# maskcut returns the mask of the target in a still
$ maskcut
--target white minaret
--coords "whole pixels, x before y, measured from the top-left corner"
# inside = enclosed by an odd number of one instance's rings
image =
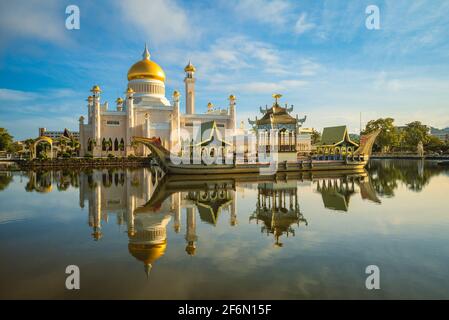
[[[180,94],[176,89],[173,93],[173,111],[171,119],[171,129],[170,150],[175,150],[175,146],[178,145],[179,148],[180,146]]]
[[[133,97],[133,93],[134,93],[133,89],[129,88],[128,87],[126,94],[127,99],[126,103],[127,113],[127,146],[126,151],[127,149],[127,155],[129,155],[132,150],[132,145],[131,147],[134,124],[134,114]]]
[[[236,104],[236,96],[231,94],[228,99],[229,99],[229,115],[231,119],[230,120],[231,124],[230,122],[229,128],[232,129],[234,135],[237,127],[236,126],[236,112],[235,108]]]
[[[93,122],[93,97],[91,96],[89,96],[87,100],[88,102],[88,124],[92,124]]]
[[[93,94],[93,124],[92,122],[93,130],[93,137],[96,142],[96,145],[99,146],[101,145],[100,141],[101,133],[101,119],[100,100],[100,96],[101,90],[99,86],[95,84],[91,90]]]
[[[85,154],[85,147],[84,128],[84,117],[82,116],[80,116],[79,121],[79,135],[80,147],[79,152],[81,157],[83,157]]]
[[[184,80],[185,84],[186,108],[186,114],[194,114],[195,112],[195,81],[194,74],[196,70],[195,68],[190,61],[189,61],[188,65],[184,68],[185,73],[186,71],[186,76]]]

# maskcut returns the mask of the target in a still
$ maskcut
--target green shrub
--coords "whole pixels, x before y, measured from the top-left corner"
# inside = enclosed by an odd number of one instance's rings
[[[108,154],[108,158],[111,158],[109,159],[114,158],[116,157],[112,154]]]
[[[86,153],[84,156],[84,158],[91,158],[89,159],[93,158],[93,155],[90,153]]]

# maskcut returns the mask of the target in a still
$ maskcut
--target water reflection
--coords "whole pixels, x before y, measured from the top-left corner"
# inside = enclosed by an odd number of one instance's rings
[[[38,298],[49,297],[74,298],[73,292],[61,292],[65,267],[70,264],[78,264],[86,277],[79,298],[240,298],[377,298],[381,297],[404,298],[446,298],[449,276],[447,271],[449,218],[444,210],[449,171],[432,162],[412,161],[372,161],[366,171],[286,175],[270,177],[251,176],[191,177],[162,176],[157,168],[129,169],[34,171],[20,173],[0,171],[0,212],[1,258],[8,264],[0,264],[1,281],[0,296]],[[383,291],[376,293],[364,289],[364,267],[373,263],[381,266],[383,274]]]
[[[297,185],[296,181],[284,181],[276,183],[271,182],[267,183],[259,183],[257,187],[258,193],[256,209],[249,219],[250,221],[255,220],[258,225],[259,222],[263,223],[260,232],[264,232],[268,235],[272,234],[275,239],[275,245],[279,247],[284,246],[279,237],[285,234],[286,236],[295,235],[295,230],[292,225],[296,224],[298,228],[300,223],[307,226],[307,221],[300,212],[299,206]]]
[[[368,170],[373,187],[377,194],[388,197],[394,196],[394,192],[398,187],[400,183],[405,184],[409,190],[419,192],[430,182],[431,178],[440,174],[448,170],[434,162],[422,160],[410,161],[412,160],[372,160],[369,165],[369,169]]]
[[[402,181],[412,191],[421,191],[431,178],[444,170],[430,164],[430,170],[425,168],[423,161],[414,162],[372,161],[368,171],[358,172],[312,173],[299,173],[295,175],[278,175],[270,178],[248,175],[238,176],[202,177],[196,178],[181,176],[163,176],[157,168],[92,170],[79,172],[67,170],[59,171],[35,171],[27,173],[28,181],[25,187],[27,192],[49,193],[55,185],[57,191],[64,191],[73,188],[79,188],[79,204],[81,208],[88,207],[88,222],[93,240],[98,241],[103,237],[102,224],[108,223],[110,216],[115,216],[116,223],[125,228],[128,236],[128,253],[142,263],[146,274],[149,275],[154,263],[163,257],[167,247],[167,228],[171,222],[175,233],[181,232],[183,223],[185,226],[185,253],[194,256],[198,250],[197,221],[214,227],[222,217],[227,217],[229,227],[238,227],[237,193],[248,189],[257,190],[257,200],[254,205],[255,210],[250,214],[248,223],[258,226],[262,234],[273,237],[273,246],[283,247],[282,237],[294,236],[302,228],[308,228],[307,212],[300,211],[300,195],[297,184],[307,182],[311,184],[315,192],[321,194],[323,206],[332,211],[348,212],[351,198],[358,195],[364,200],[379,204],[383,196],[391,197]],[[0,188],[6,188],[13,177],[3,173],[0,177]]]

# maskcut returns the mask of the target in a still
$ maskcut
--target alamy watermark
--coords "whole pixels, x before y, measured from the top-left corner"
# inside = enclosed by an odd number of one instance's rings
[[[66,7],[66,9],[65,13],[68,15],[65,21],[65,25],[66,29],[71,30],[79,30],[80,28],[80,10],[78,6],[76,5],[70,5]]]
[[[368,30],[379,30],[380,28],[380,11],[378,6],[374,5],[370,5],[366,7],[365,12],[368,16],[367,16],[365,21],[365,25]]]
[[[370,265],[366,267],[365,272],[365,273],[370,275],[365,279],[365,285],[366,289],[371,290],[376,289],[376,290],[380,289],[380,270],[378,266],[376,265]]]
[[[65,282],[66,289],[71,290],[79,290],[80,288],[80,270],[78,266],[74,265],[70,265],[66,267],[65,273],[68,274],[68,275]]]

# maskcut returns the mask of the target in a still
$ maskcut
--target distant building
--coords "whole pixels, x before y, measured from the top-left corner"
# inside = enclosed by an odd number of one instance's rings
[[[430,135],[434,136],[438,138],[442,141],[444,142],[448,142],[449,140],[449,127],[443,129],[439,129],[431,127],[430,131]]]
[[[57,139],[61,137],[62,136],[67,136],[71,135],[77,140],[79,140],[79,132],[74,132],[70,131],[66,128],[62,131],[47,131],[47,129],[45,128],[39,128],[39,136],[43,136],[48,137],[52,139]]]

